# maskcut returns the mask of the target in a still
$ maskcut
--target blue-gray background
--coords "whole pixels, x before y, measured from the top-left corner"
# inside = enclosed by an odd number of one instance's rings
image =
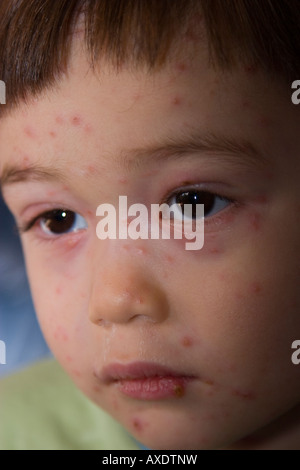
[[[0,340],[5,342],[6,348],[6,365],[0,365],[0,376],[14,372],[15,370],[50,354],[41,333],[37,322],[26,276],[22,251],[15,225],[13,218],[7,209],[0,195]]]

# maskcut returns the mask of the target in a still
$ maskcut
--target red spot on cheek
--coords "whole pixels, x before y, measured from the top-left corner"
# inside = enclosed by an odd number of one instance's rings
[[[212,248],[208,251],[212,254],[221,254],[221,250],[218,248],[214,247]]]
[[[69,363],[72,363],[73,362],[73,358],[71,356],[67,355],[66,357],[66,361]]]
[[[261,219],[260,215],[256,213],[252,213],[250,216],[249,221],[250,219],[250,225],[254,230],[254,231],[258,232],[260,230],[261,226]]]
[[[118,183],[121,184],[127,184],[128,180],[125,178],[120,178],[119,180],[118,178]]]
[[[233,389],[232,391],[232,395],[237,397],[243,400],[248,401],[252,401],[256,399],[256,396],[254,392],[250,391],[244,391],[237,389]]]
[[[177,64],[176,65],[176,69],[181,72],[187,71],[188,67],[186,63],[179,63]]]
[[[188,348],[192,346],[193,344],[193,340],[188,336],[184,336],[182,339],[181,343],[183,347]]]
[[[53,335],[56,340],[59,341],[67,342],[69,339],[69,337],[66,331],[63,327],[59,326],[58,326],[54,332],[54,334]]]
[[[59,285],[56,289],[56,293],[57,295],[61,295],[62,293],[62,289]]]
[[[176,96],[172,101],[172,104],[176,106],[178,106],[182,104],[182,98],[180,96]]]
[[[174,257],[170,255],[166,255],[166,260],[169,264],[173,264],[175,260],[175,259]]]
[[[71,372],[73,375],[79,378],[82,377],[82,376],[81,372],[76,369],[73,369]]]
[[[250,285],[250,289],[249,289],[251,294],[260,294],[263,290],[262,286],[259,282],[255,282]]]
[[[56,136],[57,135],[55,131],[50,131],[49,134],[52,138],[55,138]]]

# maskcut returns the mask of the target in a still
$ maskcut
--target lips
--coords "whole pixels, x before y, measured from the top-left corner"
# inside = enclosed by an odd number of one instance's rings
[[[142,400],[158,400],[166,398],[180,398],[185,395],[186,387],[195,377],[163,367],[157,364],[139,362],[126,365],[115,363],[104,368],[99,378],[106,385],[113,385],[123,394],[129,397]]]

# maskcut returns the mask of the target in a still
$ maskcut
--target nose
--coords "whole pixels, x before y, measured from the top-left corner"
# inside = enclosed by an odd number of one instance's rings
[[[114,256],[110,258],[106,256],[106,262],[102,259],[101,268],[94,270],[89,306],[89,317],[91,322],[98,325],[107,326],[114,324],[124,324],[136,320],[146,321],[156,323],[165,321],[168,316],[169,307],[166,295],[161,287],[156,280],[144,266],[140,264],[136,256],[128,256],[128,254],[123,257]]]

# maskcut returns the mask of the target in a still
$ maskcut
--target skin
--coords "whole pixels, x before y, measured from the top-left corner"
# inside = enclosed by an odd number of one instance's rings
[[[151,75],[124,67],[118,74],[102,62],[97,76],[89,69],[84,53],[74,46],[69,72],[54,89],[20,107],[2,120],[0,128],[0,168],[13,163],[25,168],[34,163],[45,164],[62,172],[63,180],[38,181],[33,179],[3,186],[4,197],[20,226],[48,210],[61,207],[77,212],[86,220],[88,228],[56,237],[46,235],[37,222],[22,238],[35,305],[45,337],[58,360],[85,394],[120,421],[137,440],[154,449],[198,449],[247,448],[251,449],[300,448],[300,371],[291,361],[291,345],[300,330],[299,256],[300,162],[299,110],[291,102],[291,91],[287,86],[248,67],[222,73],[209,68],[206,51],[199,49],[197,54],[174,55],[168,66]],[[98,240],[96,236],[96,207],[104,202],[118,206],[118,195],[128,195],[128,203],[156,204],[187,183],[235,201],[205,221],[205,245],[201,251],[186,251],[184,240]],[[98,379],[104,366],[113,363],[129,364],[138,361],[156,363],[196,378],[172,397],[156,401],[140,400],[125,396],[116,385],[105,385]],[[229,161],[218,152],[199,152],[196,158],[187,153],[183,159],[140,159],[138,153],[122,166],[124,152],[140,149],[185,133],[191,129],[249,141],[264,157],[249,166],[241,152]]]

